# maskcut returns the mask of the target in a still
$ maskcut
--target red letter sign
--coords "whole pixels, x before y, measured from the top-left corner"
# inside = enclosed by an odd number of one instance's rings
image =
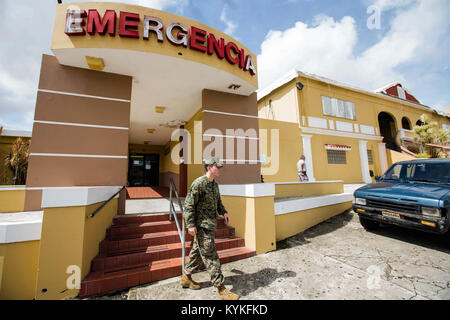
[[[191,26],[190,31],[190,48],[193,49],[203,52],[206,52],[206,46],[202,45],[206,42],[206,36],[207,32],[201,29]]]
[[[221,37],[219,41],[217,41],[214,35],[210,33],[209,35],[208,33],[208,55],[213,55],[214,50],[219,58],[219,59],[223,59],[225,56],[225,42],[223,38],[222,39]]]
[[[240,62],[239,53],[239,49],[236,44],[232,43],[234,42],[229,42],[226,46],[225,50],[226,56],[226,60],[227,58],[228,62],[234,65]],[[231,54],[231,50],[232,48],[234,52],[237,56],[238,57],[233,57]]]
[[[116,12],[113,10],[106,10],[102,20],[100,20],[100,16],[97,10],[93,9],[94,10],[89,10],[87,24],[87,31],[90,35],[94,35],[96,30],[100,35],[105,35],[106,31],[110,36],[115,36],[116,16]]]
[[[119,36],[124,37],[135,38],[139,38],[139,33],[136,29],[138,28],[139,20],[140,22],[139,14],[124,12],[120,12],[119,27]]]

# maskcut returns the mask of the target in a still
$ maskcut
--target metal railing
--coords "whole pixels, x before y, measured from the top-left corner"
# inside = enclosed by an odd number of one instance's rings
[[[123,190],[127,187],[125,186],[122,187],[122,188],[107,200],[98,208],[90,215],[90,218],[92,218],[104,207]]]
[[[182,271],[184,274],[185,266],[185,223],[183,217],[183,212],[184,212],[182,204],[177,191],[176,187],[172,178],[170,178],[170,196],[169,221],[172,221],[172,217],[173,215],[175,221],[178,232],[182,246]],[[181,222],[182,226],[180,231],[180,225],[177,218],[177,213],[174,206],[172,194],[173,192],[175,193],[181,213]]]

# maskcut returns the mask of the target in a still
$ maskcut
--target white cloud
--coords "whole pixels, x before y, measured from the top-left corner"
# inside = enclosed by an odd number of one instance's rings
[[[31,130],[32,126],[40,69],[41,57],[43,53],[52,54],[50,50],[56,1],[30,1],[0,0],[0,12],[7,12],[0,21],[0,42],[2,46],[0,53],[0,124],[7,129]],[[164,9],[168,7],[176,7],[180,15],[190,0],[126,0],[121,2],[159,9]],[[111,0],[96,0],[102,2]],[[81,0],[77,2],[87,2]]]
[[[393,9],[395,9],[408,6],[415,2],[417,2],[417,0],[377,0],[372,4],[377,7],[382,11],[387,11]]]
[[[393,81],[401,81],[409,86],[403,75],[397,71],[398,67],[434,58],[434,54],[440,51],[439,44],[441,39],[448,31],[449,23],[447,15],[450,10],[450,3],[446,0],[424,0],[418,1],[406,8],[403,7],[414,2],[407,0],[399,0],[390,5],[385,0],[378,0],[377,3],[385,8],[404,8],[396,11],[395,17],[391,21],[389,31],[375,44],[357,56],[354,52],[358,41],[358,34],[355,20],[351,17],[345,17],[338,21],[325,15],[317,16],[311,26],[301,22],[297,22],[294,27],[283,31],[270,31],[261,46],[261,53],[258,58],[259,87],[263,88],[267,85],[293,68],[303,71],[313,73],[370,90],[375,89]]]
[[[188,0],[123,0],[119,2],[131,4],[138,5],[155,9],[161,10],[165,8],[174,6],[179,8],[181,10],[188,4]],[[111,0],[97,0],[97,2],[111,2]],[[79,2],[85,2],[90,0],[86,0],[84,1],[76,1]]]
[[[238,26],[236,23],[229,19],[228,19],[226,14],[227,6],[225,5],[222,11],[220,16],[220,20],[225,23],[226,27],[225,31],[223,32],[229,35],[233,35],[233,34],[236,30]]]

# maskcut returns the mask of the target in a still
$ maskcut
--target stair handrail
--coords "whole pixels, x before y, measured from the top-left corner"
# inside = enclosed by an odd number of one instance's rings
[[[96,217],[94,216],[104,207],[114,198],[127,187],[125,186],[121,187],[122,188],[107,200],[98,208],[91,214],[90,213],[90,218]]]
[[[169,182],[170,188],[170,200],[169,217],[169,221],[172,221],[172,216],[173,214],[174,218],[182,246],[182,271],[184,274],[185,266],[185,222],[183,216],[184,209],[180,199],[174,182],[172,178],[170,178],[170,184]],[[181,213],[182,226],[182,230],[180,230],[180,226],[177,217],[175,208],[173,202],[172,192],[174,192],[176,197],[178,201],[178,203]]]

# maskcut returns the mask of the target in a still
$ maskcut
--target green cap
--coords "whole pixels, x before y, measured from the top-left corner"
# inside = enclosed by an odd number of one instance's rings
[[[223,166],[223,164],[221,163],[219,158],[216,158],[215,157],[205,160],[205,164],[208,165],[214,165],[219,168],[222,168]]]

